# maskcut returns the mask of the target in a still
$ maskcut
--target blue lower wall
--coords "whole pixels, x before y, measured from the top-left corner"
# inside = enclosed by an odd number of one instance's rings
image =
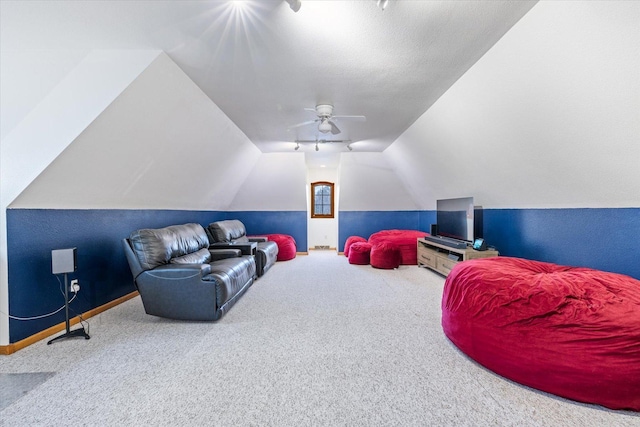
[[[344,251],[344,245],[348,236],[360,236],[366,238],[377,231],[389,229],[417,230],[429,232],[431,223],[435,223],[435,211],[340,211],[338,225],[339,230],[338,243],[340,252]]]
[[[249,235],[272,234],[285,234],[293,236],[296,242],[297,252],[307,252],[308,248],[307,235],[307,211],[231,211],[223,213],[225,219],[237,219],[243,222]]]
[[[625,274],[640,279],[640,252],[637,245],[640,240],[640,208],[599,208],[595,209],[484,209],[484,236],[489,245],[495,246],[502,255],[519,257],[575,266],[581,266]]]
[[[568,265],[588,267],[625,274],[640,279],[640,252],[637,246],[640,241],[640,208],[600,208],[596,209],[484,209],[483,235],[488,244],[497,248],[503,256],[513,256]],[[339,251],[343,250],[346,239],[353,234],[368,238],[372,233],[385,229],[414,229],[428,232],[431,224],[436,222],[436,211],[361,211],[357,212],[341,211],[339,217]]]
[[[51,272],[51,249],[77,247],[77,272],[69,275],[69,279],[79,278],[81,290],[71,307],[75,313],[83,313],[134,291],[131,274],[123,252],[121,240],[135,230],[142,228],[158,228],[170,225],[195,222],[205,226],[214,221],[224,219],[242,219],[249,234],[274,233],[291,234],[296,240],[299,251],[307,251],[306,212],[228,212],[161,210],[86,210],[8,209],[7,214],[8,264],[9,286],[8,290],[10,315],[21,317],[31,317],[55,311],[65,303],[57,278]],[[55,315],[41,319],[25,321],[9,319],[10,342],[14,343],[64,321],[65,315],[63,310]]]
[[[78,210],[8,209],[7,216],[9,294],[9,310],[11,315],[23,317],[35,316],[57,310],[64,302],[56,277],[51,274],[51,249],[78,247],[78,271],[69,277],[80,279],[81,291],[72,305],[74,312],[81,313],[109,302],[133,291],[132,277],[121,247],[121,239],[140,228],[154,228],[195,221],[205,226],[212,221],[224,219],[239,219],[244,222],[249,234],[279,233],[292,235],[296,239],[298,251],[307,251],[307,216],[305,211],[264,212],[252,211],[233,212],[154,210]],[[503,256],[514,256],[568,265],[583,266],[625,274],[640,279],[640,257],[636,242],[640,241],[640,208],[608,209],[484,209],[484,236],[489,245],[495,246]],[[342,211],[339,215],[339,250],[343,251],[345,239],[353,234],[368,237],[375,232],[386,229],[410,229],[428,232],[436,217],[435,211],[374,211],[360,212]],[[16,342],[64,321],[64,311],[53,316],[31,321],[10,320],[10,343]]]

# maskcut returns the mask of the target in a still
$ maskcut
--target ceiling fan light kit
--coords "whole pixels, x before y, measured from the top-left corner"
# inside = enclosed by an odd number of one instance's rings
[[[319,104],[313,109],[309,108],[305,108],[305,110],[314,112],[318,117],[314,120],[310,120],[287,127],[289,130],[311,124],[318,123],[318,131],[322,133],[328,133],[330,132],[334,135],[341,133],[341,131],[337,126],[333,120],[335,119],[349,121],[366,121],[366,117],[362,115],[333,115],[333,105],[329,104]]]
[[[331,131],[332,131],[332,127],[328,119],[324,119],[320,124],[318,127],[318,130],[322,133],[327,133]]]

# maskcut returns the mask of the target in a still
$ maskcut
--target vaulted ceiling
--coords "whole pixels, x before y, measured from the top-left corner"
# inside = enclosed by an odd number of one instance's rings
[[[3,12],[22,19],[2,19],[1,49],[85,51],[96,49],[156,49],[165,51],[200,88],[248,137],[263,152],[292,151],[296,140],[340,139],[352,141],[353,151],[383,151],[417,119],[534,5],[536,1],[389,1],[384,11],[374,1],[304,1],[296,14],[285,1],[79,1],[2,1]],[[313,112],[303,110],[324,103],[334,105],[335,115],[365,115],[366,122],[336,121],[343,133],[335,135],[320,133],[315,124],[288,129],[291,125],[317,118]],[[346,150],[343,144],[324,144],[322,150]],[[313,146],[303,146],[301,150],[312,150]]]

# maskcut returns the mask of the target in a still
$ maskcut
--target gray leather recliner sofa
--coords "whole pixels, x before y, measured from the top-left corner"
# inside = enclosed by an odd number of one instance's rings
[[[189,320],[218,320],[232,307],[253,282],[256,274],[256,264],[253,256],[242,255],[239,249],[209,249],[209,240],[205,230],[200,224],[191,223],[156,229],[143,229],[135,231],[128,238],[123,240],[125,254],[133,275],[134,282],[139,292],[147,314],[174,319]]]
[[[255,242],[257,246],[255,254],[256,258],[256,265],[258,277],[262,276],[277,261],[278,249],[277,243],[272,241],[268,241],[266,237],[247,237],[244,224],[238,220],[224,220],[213,222],[208,226],[206,231],[211,244],[210,248],[229,248],[246,246],[251,247],[251,243]]]

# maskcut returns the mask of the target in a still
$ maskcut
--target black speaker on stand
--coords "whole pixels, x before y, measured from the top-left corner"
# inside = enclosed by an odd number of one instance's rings
[[[47,344],[49,345],[58,340],[70,338],[83,337],[86,339],[91,339],[82,326],[78,329],[72,331],[70,330],[69,307],[69,292],[68,273],[74,272],[76,268],[77,251],[76,248],[71,248],[67,249],[62,249],[52,250],[52,274],[64,274],[64,284],[66,331],[65,333],[50,340]]]
[[[438,231],[438,227],[437,224],[431,224],[430,227],[430,235],[433,236],[437,236]]]

